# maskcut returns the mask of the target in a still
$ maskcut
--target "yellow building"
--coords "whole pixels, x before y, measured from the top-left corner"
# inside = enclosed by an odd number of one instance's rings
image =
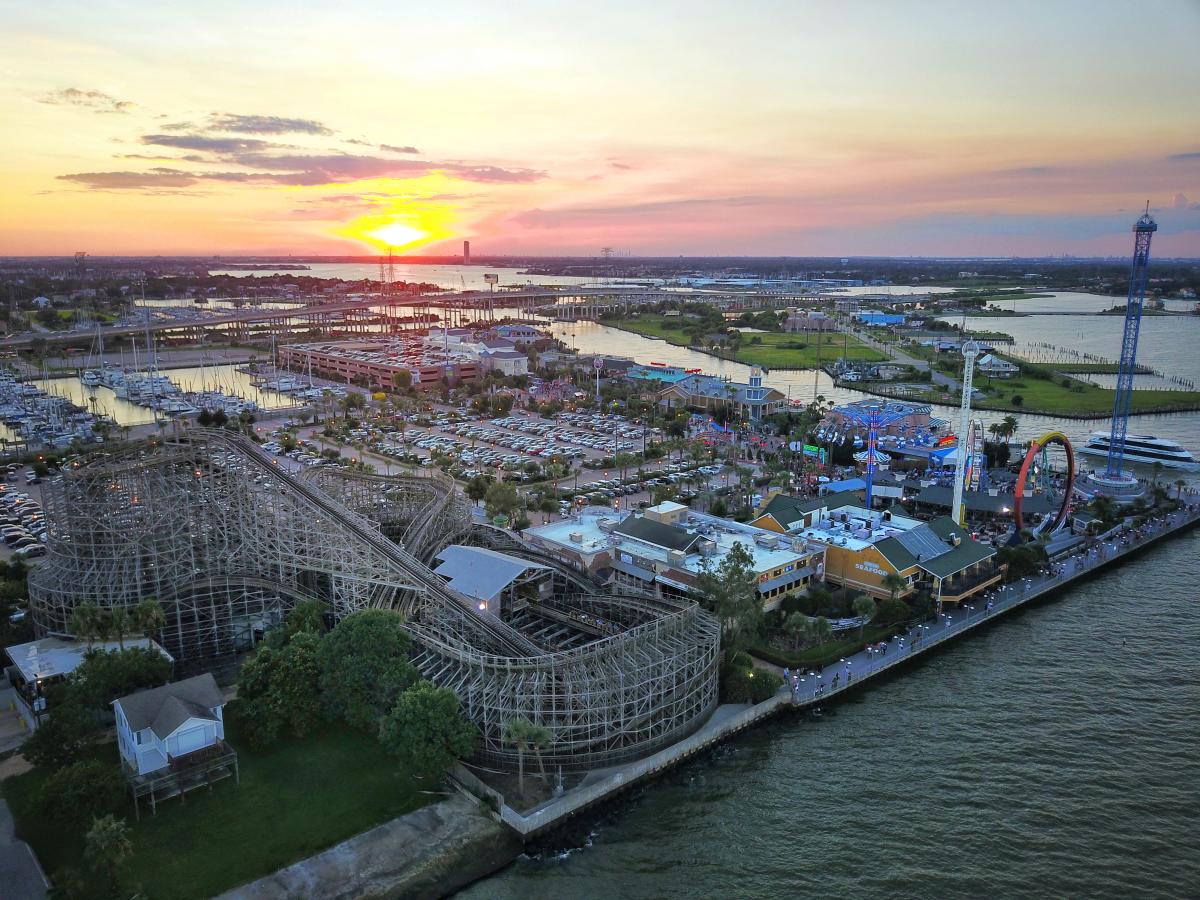
[[[927,522],[886,511],[866,510],[853,492],[805,500],[782,495],[769,499],[753,525],[825,546],[824,580],[883,599],[893,595],[887,576],[896,575],[905,582],[895,595],[901,598],[925,588],[942,603],[960,603],[1002,580],[1004,568],[995,564],[996,549],[972,539],[967,532],[947,515]]]

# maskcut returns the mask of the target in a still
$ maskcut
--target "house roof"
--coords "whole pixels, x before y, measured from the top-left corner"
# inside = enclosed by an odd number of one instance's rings
[[[698,542],[699,535],[689,533],[685,530],[648,519],[642,516],[633,515],[626,518],[618,525],[613,528],[614,532],[670,550],[686,552]]]
[[[46,679],[70,674],[82,663],[88,650],[87,642],[53,637],[49,637],[4,648],[26,682],[31,682],[39,678]],[[174,662],[173,658],[152,640],[147,638],[124,638],[124,649],[140,648],[156,650],[170,662]],[[90,648],[94,651],[118,652],[122,647],[120,641],[95,641]]]
[[[216,719],[210,710],[223,706],[225,701],[211,673],[204,674],[119,698],[112,703],[120,707],[131,730],[135,732],[150,727],[160,739],[165,738],[189,718]]]
[[[875,543],[875,547],[898,572],[917,566],[936,577],[946,578],[996,554],[995,548],[973,540],[963,527],[946,515],[896,536],[887,538]],[[956,534],[960,543],[955,547],[949,538]]]
[[[460,545],[448,545],[435,558],[441,563],[433,571],[447,580],[452,588],[466,595],[483,600],[491,600],[527,570],[548,570],[546,566],[485,548]]]
[[[943,554],[928,562],[922,562],[922,568],[936,576],[944,578],[995,555],[996,549],[972,539],[965,529],[948,516],[942,516],[928,523],[929,527],[943,539],[948,541],[951,534],[959,535],[960,543]]]
[[[1015,504],[1014,494],[1001,492],[994,496],[984,491],[963,491],[963,501],[968,511],[998,513],[1010,512]],[[920,489],[915,501],[920,503],[949,508],[952,504],[953,490],[952,486],[931,485]],[[1045,514],[1057,507],[1045,493],[1036,493],[1022,499],[1023,512],[1034,514]]]
[[[661,392],[659,396],[672,392],[686,396],[702,396],[725,401],[731,401],[741,403],[775,401],[786,397],[782,392],[764,385],[753,389],[763,391],[762,400],[748,401],[747,392],[752,389],[749,384],[727,381],[712,375],[694,374],[676,382]]]
[[[855,493],[847,491],[828,494],[817,498],[805,499],[783,494],[779,494],[772,498],[763,510],[761,515],[771,515],[785,530],[801,519],[805,514],[824,508],[836,509],[848,505],[857,505],[862,501]]]

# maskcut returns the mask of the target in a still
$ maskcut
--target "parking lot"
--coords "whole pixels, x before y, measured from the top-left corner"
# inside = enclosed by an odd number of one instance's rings
[[[28,469],[13,464],[1,470],[3,479],[0,484],[0,559],[33,559],[45,555],[47,535],[41,501],[40,480]]]

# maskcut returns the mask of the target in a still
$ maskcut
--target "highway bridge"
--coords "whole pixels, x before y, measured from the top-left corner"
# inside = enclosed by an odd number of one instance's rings
[[[391,324],[394,331],[423,328],[435,321],[445,321],[454,328],[482,319],[494,320],[496,310],[516,309],[521,313],[565,320],[593,319],[607,312],[627,312],[637,308],[666,301],[706,302],[729,311],[764,309],[816,303],[842,295],[749,291],[686,291],[611,285],[598,285],[563,288],[528,288],[491,293],[478,291],[420,295],[361,296],[338,301],[277,308],[258,307],[219,313],[188,308],[188,314],[102,328],[105,338],[139,337],[149,332],[198,340],[217,332],[234,339],[245,339],[253,332],[284,336],[296,330],[331,329],[368,332],[368,325]],[[87,346],[94,338],[95,330],[25,332],[0,339],[1,348],[23,349],[39,338],[54,346]]]

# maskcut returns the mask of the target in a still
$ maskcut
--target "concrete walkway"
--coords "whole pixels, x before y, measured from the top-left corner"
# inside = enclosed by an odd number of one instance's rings
[[[50,886],[31,848],[24,842],[16,839],[14,822],[6,802],[0,799],[0,895],[9,900],[44,900]]]
[[[14,749],[22,745],[30,733],[28,728],[15,707],[15,690],[11,687],[6,686],[0,693],[0,753]],[[7,685],[7,681],[2,682]]]
[[[988,591],[974,602],[942,614],[934,622],[916,625],[897,633],[881,650],[861,650],[825,667],[819,674],[809,670],[793,676],[792,703],[798,706],[807,706],[846,690],[864,679],[875,675],[979,625],[989,619],[1025,604],[1092,571],[1102,568],[1171,531],[1195,522],[1200,515],[1196,510],[1183,509],[1164,520],[1157,520],[1099,543],[1051,566],[1048,573],[1020,579],[1006,586]]]
[[[641,760],[589,773],[579,786],[522,814],[501,802],[500,812],[504,822],[525,839],[558,826],[569,818],[676,764],[783,710],[818,706],[827,699],[964,633],[986,621],[1018,607],[1081,576],[1101,568],[1171,532],[1195,524],[1200,517],[1199,506],[1100,543],[1052,567],[1052,571],[990,592],[986,599],[940,616],[935,623],[914,626],[888,640],[885,652],[856,652],[818,674],[807,672],[795,676],[792,685],[784,685],[775,696],[757,705],[729,704],[718,706],[708,720],[692,735]],[[482,786],[485,791],[500,799],[495,792]]]

